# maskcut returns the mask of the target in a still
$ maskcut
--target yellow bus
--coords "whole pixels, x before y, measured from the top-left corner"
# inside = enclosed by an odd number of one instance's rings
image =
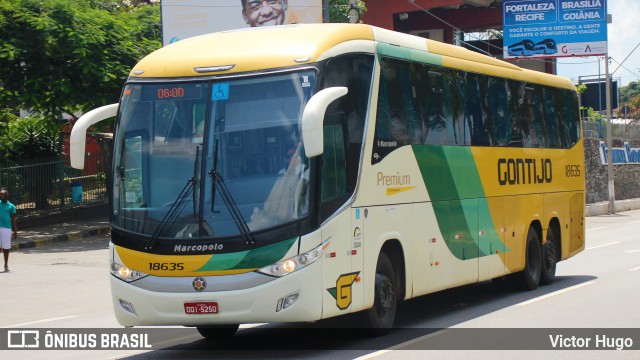
[[[77,121],[71,137],[73,166],[82,167],[86,128],[99,120],[116,115],[112,166],[110,220],[112,226],[110,252],[112,298],[117,319],[124,326],[173,325],[195,326],[205,338],[234,334],[240,324],[262,322],[308,322],[360,311],[363,324],[377,334],[388,332],[393,325],[399,301],[466,284],[504,278],[527,290],[554,281],[556,263],[584,250],[584,159],[575,87],[568,79],[524,69],[462,48],[362,24],[293,25],[215,33],[183,40],[151,53],[133,68],[118,103],[94,110]]]

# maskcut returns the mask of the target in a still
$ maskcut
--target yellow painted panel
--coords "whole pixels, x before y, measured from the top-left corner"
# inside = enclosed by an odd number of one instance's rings
[[[245,29],[208,34],[182,40],[155,51],[140,61],[131,72],[132,77],[150,78],[157,77],[187,77],[209,75],[195,72],[194,68],[229,65],[235,65],[232,69],[209,74],[216,75],[300,65],[294,59],[309,58],[308,62],[313,62],[323,53],[334,46],[350,40],[374,40],[371,26],[355,24],[309,24]],[[138,71],[144,71],[141,75],[135,75]]]

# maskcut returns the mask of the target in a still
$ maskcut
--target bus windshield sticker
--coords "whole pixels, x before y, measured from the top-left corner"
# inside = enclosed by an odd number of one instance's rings
[[[301,86],[304,87],[310,87],[311,85],[309,81],[309,76],[302,76],[302,81]]]
[[[229,100],[229,83],[217,83],[219,84],[215,84],[212,93],[211,101]]]

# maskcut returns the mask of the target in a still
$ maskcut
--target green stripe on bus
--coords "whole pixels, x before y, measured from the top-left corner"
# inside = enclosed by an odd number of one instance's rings
[[[233,253],[221,254],[214,254],[207,263],[196,271],[214,271],[231,270],[254,269],[265,267],[281,260],[289,250],[294,243],[299,238],[296,237],[252,250]]]
[[[382,43],[378,43],[376,49],[376,50],[379,55],[386,56],[408,60],[416,61],[418,62],[436,65],[442,65],[442,56],[431,53],[424,51],[414,49],[410,49],[388,44]]]
[[[467,147],[449,147],[422,145],[414,145],[413,150],[424,181],[431,200],[437,222],[444,240],[453,255],[462,260],[495,254],[495,250],[506,251],[504,244],[501,240],[490,214],[490,210],[471,150]],[[481,242],[479,229],[484,229]]]

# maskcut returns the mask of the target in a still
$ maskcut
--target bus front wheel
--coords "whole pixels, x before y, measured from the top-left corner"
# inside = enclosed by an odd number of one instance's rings
[[[366,317],[368,321],[368,327],[374,336],[384,335],[390,331],[393,325],[395,319],[397,303],[397,288],[396,279],[393,266],[391,261],[386,253],[382,252],[379,257],[376,268],[375,282],[374,301],[373,307],[366,312]]]
[[[208,340],[212,340],[228,338],[233,336],[237,331],[239,327],[239,324],[230,324],[228,325],[222,325],[200,326],[196,326],[197,330],[202,336]]]

